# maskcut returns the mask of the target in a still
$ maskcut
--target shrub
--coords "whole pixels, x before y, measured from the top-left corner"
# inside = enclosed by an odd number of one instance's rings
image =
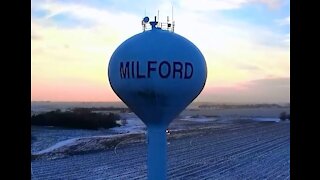
[[[284,121],[285,120],[287,119],[287,115],[286,112],[281,112],[279,116],[280,120]]]

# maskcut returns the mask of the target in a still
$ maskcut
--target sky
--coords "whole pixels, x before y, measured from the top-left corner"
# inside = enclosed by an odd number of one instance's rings
[[[123,41],[136,34],[142,32],[141,21],[144,16],[153,17],[159,13],[160,21],[165,22],[167,16],[175,18],[175,33],[184,36],[192,42],[200,49],[206,60],[208,73],[206,84],[202,92],[194,101],[209,102],[262,103],[275,103],[290,102],[290,0],[163,0],[153,1],[141,0],[137,1],[127,0],[31,0],[31,101],[38,101],[120,101],[110,86],[107,75],[107,68],[109,60],[113,52]]]

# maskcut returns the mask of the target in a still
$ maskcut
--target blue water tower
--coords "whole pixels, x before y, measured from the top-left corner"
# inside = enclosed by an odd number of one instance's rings
[[[190,41],[174,32],[174,23],[159,23],[156,19],[149,23],[149,18],[147,17],[142,19],[143,32],[135,35],[125,41],[114,51],[109,62],[108,71],[109,81],[113,90],[117,95],[147,126],[148,142],[148,154],[147,158],[148,164],[148,180],[160,179],[158,180],[166,179],[166,149],[167,145],[166,136],[166,130],[172,120],[180,114],[200,93],[205,85],[207,74],[207,69],[204,57],[198,48]]]

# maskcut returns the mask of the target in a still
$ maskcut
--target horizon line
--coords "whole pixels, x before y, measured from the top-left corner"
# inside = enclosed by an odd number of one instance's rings
[[[289,102],[232,102],[214,101],[195,101],[190,103],[190,104],[195,103],[208,103],[225,104],[290,104],[290,100]],[[121,103],[126,104],[122,101],[61,101],[43,100],[31,100],[31,104],[33,102],[40,102],[57,103]]]

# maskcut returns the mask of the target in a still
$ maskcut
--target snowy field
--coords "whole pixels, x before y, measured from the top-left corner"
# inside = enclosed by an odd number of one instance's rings
[[[31,146],[31,150],[32,154],[44,151],[49,151],[46,149],[52,149],[52,146],[56,147],[60,147],[62,145],[73,142],[75,140],[79,141],[80,138],[101,137],[112,138],[112,137],[123,134],[130,134],[135,133],[146,134],[146,127],[139,118],[132,114],[121,114],[121,117],[126,119],[124,124],[121,126],[108,129],[91,130],[77,129],[68,129],[56,127],[49,127],[31,126],[32,137]],[[168,128],[170,131],[179,130],[183,130],[192,129],[208,125],[229,124],[235,121],[244,121],[248,120],[253,121],[262,121],[279,122],[279,118],[265,118],[261,117],[251,118],[244,117],[234,118],[221,118],[201,116],[195,117],[188,116],[184,116],[176,119],[172,122]]]
[[[218,124],[211,122],[204,127],[198,126],[198,130],[194,129],[195,133],[177,138],[170,138],[174,132],[168,136],[168,179],[290,179],[290,122],[267,122],[245,121],[235,121],[226,125]],[[105,150],[92,153],[86,153],[58,158],[53,160],[45,159],[34,160],[31,162],[32,168],[32,179],[140,179],[146,179],[146,146],[145,141],[131,143],[119,143],[113,147]]]
[[[169,126],[170,134],[167,135],[168,141],[168,179],[290,179],[290,121],[279,121],[279,114],[284,111],[290,114],[290,108],[271,108],[196,109],[188,109],[182,112]],[[122,126],[109,129],[89,130],[67,129],[52,127],[31,127],[32,137],[31,147],[32,159],[32,179],[146,179],[146,145],[145,138],[146,128],[139,118],[132,113],[120,113]],[[45,103],[33,107],[32,112],[36,113],[65,108],[72,108],[75,104],[65,104],[59,107],[60,104]],[[89,107],[94,105],[89,103],[80,107]]]

